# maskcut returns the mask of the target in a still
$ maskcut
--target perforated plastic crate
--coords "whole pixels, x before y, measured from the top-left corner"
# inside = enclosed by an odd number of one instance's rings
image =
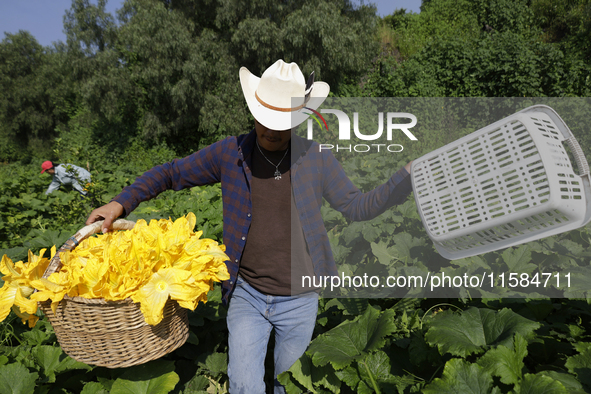
[[[441,255],[452,260],[467,257],[524,243],[584,226],[591,218],[591,192],[589,166],[578,143],[565,123],[551,107],[536,105],[518,112],[413,161],[411,172],[416,204],[426,230]],[[563,143],[568,146],[576,162],[579,174],[576,173]]]

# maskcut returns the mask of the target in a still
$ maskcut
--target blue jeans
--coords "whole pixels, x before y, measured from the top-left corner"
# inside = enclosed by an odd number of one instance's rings
[[[315,325],[318,308],[318,295],[314,293],[303,296],[271,296],[260,293],[239,277],[229,304],[227,323],[229,334],[229,362],[228,369],[230,394],[265,394],[265,385],[264,381],[265,369],[264,363],[271,331],[275,329],[274,364],[275,370],[274,394],[285,393],[284,387],[277,382],[277,375],[289,369],[303,354],[309,345]]]

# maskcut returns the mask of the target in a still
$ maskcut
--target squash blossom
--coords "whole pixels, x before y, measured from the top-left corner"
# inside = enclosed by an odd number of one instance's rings
[[[60,302],[65,296],[71,297],[98,298],[115,301],[129,298],[139,304],[147,324],[156,325],[163,319],[163,308],[168,299],[176,300],[181,307],[194,310],[199,301],[207,302],[207,294],[213,287],[213,282],[227,280],[229,276],[225,262],[228,258],[224,246],[211,239],[201,239],[202,231],[194,232],[196,217],[192,212],[174,221],[169,219],[153,220],[149,223],[140,219],[131,230],[106,233],[91,237],[83,241],[73,250],[60,253],[61,270],[45,278],[41,278],[50,260],[41,258],[45,250],[38,257],[29,252],[29,263],[26,267],[22,262],[14,264],[5,255],[0,266],[5,284],[0,290],[0,320],[5,319],[13,305],[19,308],[19,316],[31,325],[36,322],[31,316],[36,312],[37,302],[50,300],[54,314]],[[55,246],[51,256],[55,255]]]
[[[4,284],[0,291],[0,321],[4,320],[9,314],[11,309],[21,318],[23,323],[29,323],[29,327],[33,327],[38,319],[35,315],[37,308],[37,302],[28,298],[33,294],[34,289],[33,282],[41,279],[51,259],[43,258],[46,249],[41,249],[38,257],[30,251],[28,253],[28,261],[26,264],[21,261],[15,263],[5,254],[0,262],[0,272],[4,275],[2,278]],[[52,259],[56,252],[55,246],[51,248],[50,257]]]

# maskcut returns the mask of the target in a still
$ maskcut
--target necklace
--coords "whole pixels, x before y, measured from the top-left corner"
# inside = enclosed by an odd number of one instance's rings
[[[289,149],[289,146],[285,153],[283,157],[277,165],[276,165],[267,158],[262,151],[260,147],[258,142],[258,138],[256,138],[255,140],[258,149],[261,154],[265,159],[268,162],[275,167],[276,170],[275,170],[274,174],[275,180],[279,180],[283,177],[281,177],[281,173],[279,170],[279,166],[285,158]]]

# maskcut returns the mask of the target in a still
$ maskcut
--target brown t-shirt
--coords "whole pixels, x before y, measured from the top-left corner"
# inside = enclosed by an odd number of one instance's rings
[[[290,174],[290,151],[267,151],[261,148],[264,157],[255,145],[250,164],[252,175],[251,191],[252,213],[251,223],[240,265],[239,274],[253,287],[265,295],[292,295],[292,277],[297,278],[303,275],[313,275],[312,264],[292,197]],[[281,179],[275,179],[274,173],[276,168],[265,159],[265,157],[275,164],[280,163]]]

